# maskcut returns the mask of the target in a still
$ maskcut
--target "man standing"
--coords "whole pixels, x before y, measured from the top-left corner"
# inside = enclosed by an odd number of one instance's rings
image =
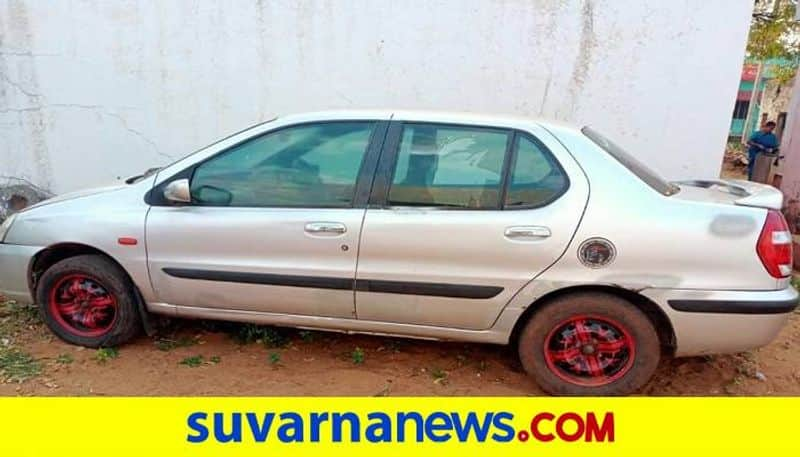
[[[773,153],[778,146],[778,141],[776,136],[772,133],[777,124],[773,121],[769,121],[763,125],[761,129],[753,134],[747,143],[749,147],[748,152],[749,161],[748,164],[748,180],[752,180],[754,166],[759,153]]]

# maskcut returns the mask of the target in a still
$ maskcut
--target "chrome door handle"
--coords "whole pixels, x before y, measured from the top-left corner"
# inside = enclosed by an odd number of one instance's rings
[[[312,234],[321,234],[325,233],[334,234],[344,234],[346,231],[346,227],[344,224],[335,222],[312,222],[305,225],[305,232]]]
[[[508,238],[546,238],[551,236],[551,232],[548,227],[538,226],[517,226],[513,227],[508,227],[505,231],[504,235]]]

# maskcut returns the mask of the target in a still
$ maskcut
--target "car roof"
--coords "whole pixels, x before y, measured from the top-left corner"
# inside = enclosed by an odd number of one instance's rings
[[[281,119],[302,122],[329,120],[357,120],[370,119],[435,122],[444,123],[497,126],[502,127],[517,127],[525,125],[536,124],[546,128],[551,127],[562,129],[566,128],[575,130],[576,126],[557,121],[515,115],[461,111],[413,110],[399,109],[395,110],[387,109],[341,109],[291,114],[280,116]]]

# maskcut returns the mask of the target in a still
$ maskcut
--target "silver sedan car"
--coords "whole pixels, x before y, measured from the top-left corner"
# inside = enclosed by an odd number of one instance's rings
[[[662,355],[681,356],[740,351],[764,345],[775,337],[798,302],[789,280],[792,270],[791,234],[780,211],[783,195],[773,187],[738,181],[666,182],[591,127],[579,129],[521,118],[423,112],[339,111],[281,117],[237,133],[163,168],[127,180],[125,184],[59,196],[13,215],[0,228],[0,293],[19,302],[36,302],[52,332],[70,343],[92,347],[120,345],[153,326],[153,313],[179,318],[215,319],[304,328],[514,345],[524,367],[544,390],[553,394],[608,395],[631,393],[649,381]]]

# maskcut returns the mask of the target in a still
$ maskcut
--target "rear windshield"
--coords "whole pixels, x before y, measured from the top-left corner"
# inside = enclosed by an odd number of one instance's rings
[[[607,152],[621,164],[649,186],[660,193],[666,196],[672,195],[680,191],[677,186],[666,181],[655,172],[642,163],[619,146],[611,141],[595,130],[587,126],[582,129],[582,133]]]

